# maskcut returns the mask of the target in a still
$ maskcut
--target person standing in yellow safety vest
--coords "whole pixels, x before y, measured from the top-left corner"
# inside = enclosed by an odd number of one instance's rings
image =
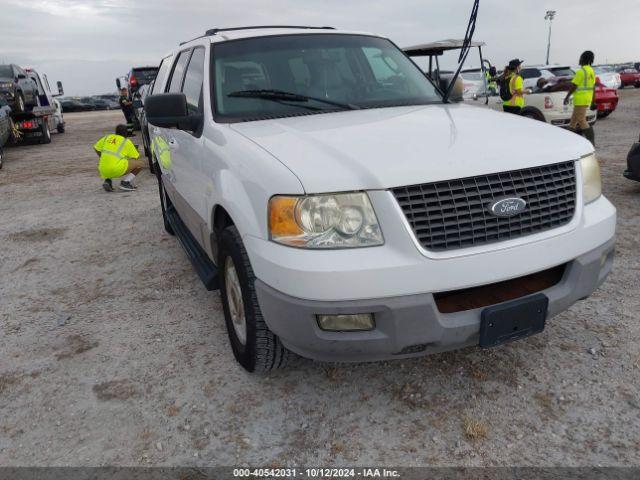
[[[103,137],[94,145],[94,149],[100,158],[98,168],[101,178],[104,180],[103,187],[108,193],[113,191],[112,179],[122,177],[119,188],[128,191],[132,191],[136,189],[133,183],[134,178],[142,169],[144,165],[143,161],[139,159],[139,154],[138,150],[132,142],[127,138],[127,127],[124,125],[118,125],[114,134],[107,135]]]
[[[503,80],[508,82],[509,90],[511,97],[509,100],[504,101],[503,106],[503,110],[509,113],[520,114],[525,105],[524,90],[524,81],[520,73],[522,61],[518,59],[514,59],[509,62],[508,69],[511,73]]]
[[[582,135],[595,145],[595,134],[592,126],[590,126],[587,120],[587,111],[591,106],[594,99],[596,80],[596,76],[592,66],[595,58],[593,51],[586,51],[582,53],[579,62],[581,67],[575,74],[568,92],[564,101],[565,106],[569,103],[569,99],[573,95],[574,108],[569,127],[572,130],[576,133]]]

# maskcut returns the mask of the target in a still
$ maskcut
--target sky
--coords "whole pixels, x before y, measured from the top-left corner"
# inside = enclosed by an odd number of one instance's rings
[[[30,66],[47,75],[51,83],[62,81],[67,95],[88,95],[115,91],[115,77],[124,75],[133,66],[158,64],[162,56],[177,46],[179,42],[199,35],[209,28],[267,24],[319,25],[374,33],[388,37],[401,47],[442,39],[463,38],[473,0],[121,0],[0,0],[0,63],[16,63],[22,66]],[[485,56],[494,64],[501,66],[515,56],[530,64],[544,63],[549,23],[544,20],[546,10],[557,10],[553,25],[551,63],[576,64],[582,50],[594,50],[597,63],[640,61],[640,41],[637,37],[640,0],[481,0],[475,39],[487,42]],[[471,53],[467,62],[468,67],[478,66],[477,54]]]

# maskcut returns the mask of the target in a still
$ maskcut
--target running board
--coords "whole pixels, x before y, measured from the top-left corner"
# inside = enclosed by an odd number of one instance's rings
[[[198,243],[181,219],[172,205],[167,210],[167,218],[176,235],[179,239],[196,272],[204,284],[207,290],[211,291],[219,289],[218,274],[218,269],[210,259],[207,254]]]

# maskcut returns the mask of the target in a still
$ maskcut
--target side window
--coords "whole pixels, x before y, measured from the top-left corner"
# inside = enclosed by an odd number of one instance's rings
[[[176,93],[181,91],[182,81],[186,65],[191,51],[187,50],[180,53],[177,59],[172,73],[169,87],[167,91],[169,92]]]
[[[162,92],[167,75],[172,62],[171,62],[173,57],[169,56],[162,60],[161,64],[154,83],[153,88],[151,93],[156,94]]]
[[[193,114],[198,113],[200,106],[200,100],[203,86],[204,74],[204,66],[205,48],[196,48],[193,52],[186,73],[182,91],[185,95],[189,114]]]
[[[46,74],[44,74],[43,77],[44,83],[47,91],[50,92],[51,92],[51,89]]]

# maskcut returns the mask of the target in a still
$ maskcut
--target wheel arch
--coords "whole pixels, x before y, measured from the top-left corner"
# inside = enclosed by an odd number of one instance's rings
[[[534,119],[540,121],[546,122],[546,118],[542,112],[536,107],[530,106],[525,106],[522,111],[521,114],[523,116],[529,117]]]

